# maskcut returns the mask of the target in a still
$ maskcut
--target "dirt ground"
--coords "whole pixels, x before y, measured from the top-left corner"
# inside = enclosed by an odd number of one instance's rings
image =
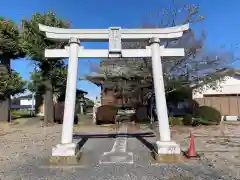
[[[228,173],[234,176],[240,177],[240,123],[223,123],[218,126],[210,126],[188,127],[172,127],[171,130],[172,134],[172,138],[179,144],[183,150],[188,150],[188,144],[190,131],[194,135],[195,139],[195,143],[196,151],[200,153],[202,157],[207,159],[210,161],[209,165],[218,169],[222,169],[230,172]],[[74,129],[75,132],[81,132],[85,133],[92,132],[96,132],[100,133],[105,132],[116,132],[116,126],[112,125],[101,126],[101,128],[92,126],[91,122],[84,120],[89,123],[80,122],[79,125],[75,126]],[[20,125],[13,125],[5,123],[0,123],[0,137],[10,134],[19,134],[21,130]],[[28,132],[32,131],[32,133],[37,129],[41,128],[40,123],[29,123],[32,125],[27,125]],[[157,135],[158,128],[152,129]],[[138,126],[142,129],[147,128],[147,126]],[[57,128],[56,132],[60,133],[61,128]],[[30,124],[25,122],[24,122],[26,124]],[[135,129],[132,130],[135,131]]]
[[[171,133],[172,139],[178,143],[183,151],[187,150],[189,146],[189,140],[190,132],[194,136],[195,142],[195,147],[196,151],[200,154],[202,159],[208,159],[210,163],[207,165],[229,172],[229,174],[236,177],[240,177],[240,122],[223,122],[219,125],[215,126],[201,126],[195,127],[177,126],[171,127]],[[159,139],[159,134],[158,127],[154,126],[153,130],[155,134]]]
[[[240,123],[222,123],[221,125],[215,126],[203,126],[191,128],[183,127],[173,127],[171,131],[172,133],[172,138],[180,144],[183,150],[187,150],[189,145],[189,139],[190,131],[194,135],[195,139],[195,143],[196,151],[200,153],[202,157],[207,159],[211,162],[208,166],[213,166],[217,168],[224,169],[230,173],[235,175],[239,177],[240,173]]]

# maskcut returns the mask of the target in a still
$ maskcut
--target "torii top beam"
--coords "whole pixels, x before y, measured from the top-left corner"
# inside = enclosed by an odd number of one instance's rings
[[[123,41],[136,41],[147,40],[153,37],[155,37],[161,39],[178,38],[182,36],[183,32],[188,30],[189,28],[189,24],[178,26],[166,28],[143,29],[122,29],[118,27],[114,28],[104,29],[72,29],[58,28],[47,26],[40,24],[39,25],[39,29],[42,31],[46,32],[46,37],[50,39],[57,40],[65,41],[69,41],[70,38],[76,38],[80,40],[82,42],[93,42],[95,41],[108,42],[110,37],[109,32],[111,30],[115,30],[120,33],[118,38],[119,38]]]

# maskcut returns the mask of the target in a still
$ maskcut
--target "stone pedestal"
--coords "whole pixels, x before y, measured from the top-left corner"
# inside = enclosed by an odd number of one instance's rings
[[[102,106],[101,105],[100,103],[96,102],[93,107],[93,117],[92,115],[93,119],[93,124],[96,124],[96,119],[97,117],[96,116],[98,107]]]
[[[173,141],[166,141],[168,142],[161,141],[157,141],[155,145],[155,151],[159,154],[181,154],[180,146],[175,142]]]
[[[49,160],[49,164],[47,165],[54,166],[66,166],[79,165],[80,159],[82,154],[77,147],[77,145],[73,143],[69,144],[59,144],[52,148],[52,155]]]
[[[163,141],[157,141],[155,145],[155,149],[154,156],[155,160],[161,163],[178,163],[183,161],[180,147],[176,142],[172,141],[165,142]]]
[[[76,155],[78,150],[77,149],[77,145],[74,143],[70,143],[72,144],[58,144],[54,147],[52,149],[52,156],[57,156],[61,157],[59,156],[65,157],[70,156],[74,156]]]

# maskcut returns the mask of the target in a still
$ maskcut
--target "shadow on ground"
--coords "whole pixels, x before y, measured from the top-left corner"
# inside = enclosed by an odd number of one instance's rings
[[[155,150],[154,149],[154,145],[150,142],[144,138],[140,136],[137,136],[139,137],[135,137],[144,145],[151,151]]]
[[[137,139],[146,146],[149,150],[153,150],[154,147],[153,147],[152,143],[151,143],[144,138],[146,138],[155,137],[154,133],[150,132],[146,132],[144,133],[117,133],[99,134],[75,134],[73,135],[73,139],[81,139],[78,143],[78,149],[80,150],[88,140],[89,139],[94,138],[92,139],[101,138],[115,138],[120,137],[135,138]]]

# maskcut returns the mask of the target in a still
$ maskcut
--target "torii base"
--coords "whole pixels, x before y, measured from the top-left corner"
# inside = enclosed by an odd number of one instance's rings
[[[159,163],[183,163],[183,156],[181,152],[180,147],[177,143],[173,141],[167,142],[157,141],[155,145],[155,148],[153,152],[152,153],[154,159]]]
[[[80,150],[78,149],[77,144],[73,143],[69,144],[59,144],[52,148],[52,155],[49,160],[49,163],[52,165],[75,165],[79,164],[80,159],[82,154]]]
[[[51,156],[49,159],[49,165],[52,166],[75,166],[80,165],[80,161],[82,154],[82,152],[78,152],[75,156]]]
[[[76,143],[71,143],[67,144],[58,144],[52,148],[52,155],[53,157],[58,156],[60,157],[61,156],[65,157],[70,156],[75,156],[78,152],[79,150]]]

